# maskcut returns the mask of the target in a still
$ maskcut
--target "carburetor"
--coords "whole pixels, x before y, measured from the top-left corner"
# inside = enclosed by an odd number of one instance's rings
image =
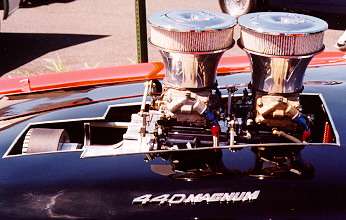
[[[236,86],[228,86],[222,89],[216,81],[216,70],[222,54],[234,45],[233,34],[236,20],[229,15],[201,10],[197,11],[186,10],[155,13],[149,20],[151,37],[149,42],[160,50],[166,69],[162,88],[154,91],[154,87],[161,88],[160,82],[147,82],[140,112],[132,115],[132,119],[124,136],[124,145],[134,145],[133,140],[142,151],[148,150],[170,150],[209,147],[229,146],[233,148],[237,145],[296,142],[301,143],[308,140],[310,133],[310,118],[303,114],[299,98],[303,88],[303,79],[306,68],[313,56],[324,49],[323,40],[324,31],[328,28],[327,23],[320,19],[313,17],[299,14],[271,12],[247,14],[239,18],[241,34],[238,44],[249,55],[252,71],[252,79],[248,90],[244,89],[242,97],[235,97]],[[153,99],[149,106],[146,99],[149,94]],[[221,96],[228,92],[228,96]]]
[[[310,16],[292,13],[276,12],[263,12],[244,15],[239,18],[239,24],[241,27],[241,36],[238,42],[239,46],[248,53],[252,69],[252,82],[251,89],[254,97],[255,123],[273,128],[278,128],[292,132],[300,128],[304,130],[306,138],[309,136],[309,123],[307,119],[300,111],[299,95],[303,90],[303,80],[306,68],[315,54],[320,52],[324,49],[323,40],[324,32],[328,27],[327,23],[320,19]]]
[[[236,23],[235,19],[227,15],[219,13],[213,13],[205,11],[187,11],[177,11],[158,13],[152,16],[149,20],[151,27],[151,36],[150,40],[152,44],[159,48],[166,68],[166,73],[164,79],[164,88],[162,102],[160,109],[168,116],[174,117],[179,122],[185,122],[197,125],[206,125],[206,118],[202,115],[208,111],[212,115],[212,109],[208,110],[209,101],[212,94],[212,89],[217,89],[216,84],[216,69],[219,61],[224,51],[232,47],[234,43],[233,36],[233,28]]]

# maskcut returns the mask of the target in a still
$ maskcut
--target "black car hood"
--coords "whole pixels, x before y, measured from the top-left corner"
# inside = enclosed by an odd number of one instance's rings
[[[330,66],[307,69],[304,93],[322,93],[340,137],[340,146],[306,146],[300,152],[300,161],[307,175],[283,175],[273,178],[259,177],[256,172],[256,153],[251,147],[234,152],[224,149],[219,159],[222,163],[220,173],[200,172],[200,176],[189,173],[170,173],[167,162],[159,159],[144,162],[145,154],[124,155],[115,157],[102,157],[80,159],[80,152],[48,154],[6,158],[0,161],[0,197],[9,197],[6,203],[0,205],[0,210],[8,210],[8,215],[15,213],[20,217],[29,211],[34,218],[38,209],[44,210],[45,216],[54,215],[91,218],[109,218],[178,219],[210,219],[251,218],[304,219],[343,218],[346,214],[346,209],[343,203],[346,193],[346,152],[344,144],[346,140],[346,116],[345,111],[346,101],[343,97],[346,91],[344,66]],[[30,124],[39,122],[102,117],[110,105],[123,104],[140,101],[140,95],[143,88],[143,84],[130,84],[88,88],[81,90],[49,92],[49,99],[47,93],[27,95],[8,96],[8,100],[19,100],[23,101],[5,107],[0,110],[3,121],[18,117],[28,112],[32,112],[31,116],[2,129],[0,136],[1,144],[0,151],[3,156],[20,132]],[[220,203],[185,203],[173,205],[152,203],[145,205],[131,203],[133,199],[148,194],[155,196],[180,194],[189,195],[238,192],[254,192],[260,190],[259,197],[255,201]],[[237,74],[218,78],[219,85],[238,84],[247,83],[250,79],[250,74]],[[106,100],[98,102],[83,102],[81,106],[59,105],[59,108],[50,108],[58,103],[74,102],[76,100]],[[45,111],[36,111],[38,105],[44,105],[45,101]],[[46,206],[53,197],[55,202],[53,206]],[[13,206],[21,207],[21,211],[14,211]]]

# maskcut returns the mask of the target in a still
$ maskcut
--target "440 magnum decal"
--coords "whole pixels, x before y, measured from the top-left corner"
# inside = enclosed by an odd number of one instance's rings
[[[246,192],[241,192],[219,193],[210,193],[188,194],[163,194],[158,196],[154,196],[151,194],[147,194],[137,197],[133,199],[132,204],[143,204],[141,205],[150,204],[170,204],[168,205],[175,204],[193,204],[205,202],[207,203],[222,202],[242,202],[256,200],[259,196],[261,190],[257,190],[253,192],[250,191]]]

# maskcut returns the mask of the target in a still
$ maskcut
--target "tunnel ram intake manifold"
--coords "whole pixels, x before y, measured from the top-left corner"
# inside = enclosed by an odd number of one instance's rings
[[[239,18],[241,34],[238,44],[248,54],[252,69],[252,79],[248,87],[243,90],[243,95],[234,93],[239,89],[235,86],[219,88],[216,79],[216,69],[223,52],[233,46],[233,33],[236,20],[230,16],[224,14],[204,11],[172,11],[154,14],[149,20],[151,27],[151,44],[159,48],[166,68],[162,89],[159,81],[147,81],[141,111],[137,114],[132,115],[131,123],[124,137],[124,144],[138,142],[140,148],[150,148],[150,150],[185,149],[202,147],[235,146],[241,144],[288,143],[294,142],[301,143],[308,141],[311,136],[310,126],[313,122],[313,115],[303,115],[299,98],[303,88],[303,79],[306,68],[313,56],[324,49],[323,40],[324,31],[328,28],[326,22],[314,17],[299,14],[270,12],[266,13],[256,13],[245,15]],[[146,101],[148,95],[152,96],[152,103],[147,107]]]

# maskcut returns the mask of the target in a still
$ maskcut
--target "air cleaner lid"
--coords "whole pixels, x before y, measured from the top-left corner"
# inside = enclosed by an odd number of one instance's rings
[[[293,13],[277,12],[261,12],[257,13],[253,13],[241,16],[238,21],[241,26],[259,33],[267,33],[273,35],[286,35],[305,34],[303,35],[314,33],[322,32],[328,29],[328,24],[321,19],[314,17],[306,15]]]
[[[324,47],[323,43],[324,31],[328,28],[328,24],[324,21],[318,18],[301,14],[278,12],[260,12],[244,15],[239,18],[239,23],[241,27],[241,32],[240,45],[246,50],[266,55],[285,56],[293,56],[310,55],[322,51]]]
[[[188,53],[201,52],[213,53],[214,51],[225,50],[230,48],[233,44],[233,28],[236,24],[236,20],[232,16],[225,14],[214,12],[210,12],[202,10],[195,11],[191,10],[178,10],[176,11],[160,12],[155,14],[149,18],[149,23],[151,24],[150,35],[150,42],[154,45],[164,50]]]
[[[221,30],[233,27],[237,24],[236,19],[229,15],[221,13],[215,12],[210,12],[203,10],[196,11],[190,10],[179,10],[177,11],[166,11],[157,13],[151,16],[148,21],[152,26],[160,29],[164,29],[169,31],[186,32],[195,32],[212,31]]]

